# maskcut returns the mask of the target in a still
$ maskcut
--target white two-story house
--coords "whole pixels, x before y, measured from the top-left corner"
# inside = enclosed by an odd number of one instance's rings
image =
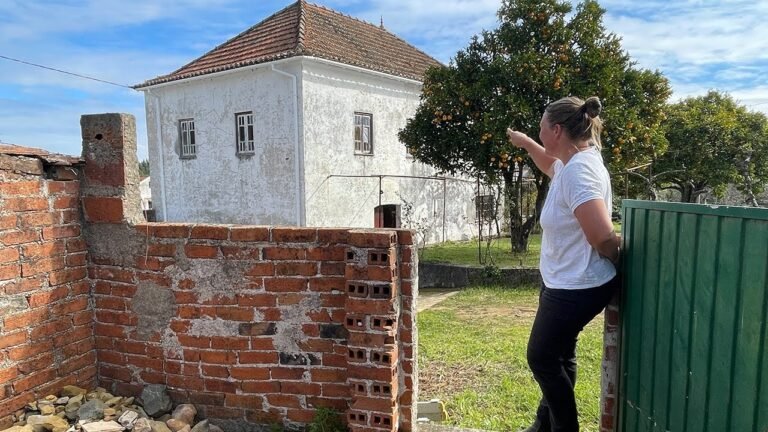
[[[398,226],[422,230],[428,242],[471,237],[477,233],[475,198],[478,186],[472,180],[440,177],[433,168],[414,162],[396,135],[418,106],[424,70],[440,63],[383,28],[301,0],[271,16],[172,73],[152,79],[135,87],[145,93],[153,207],[158,221],[353,227]]]

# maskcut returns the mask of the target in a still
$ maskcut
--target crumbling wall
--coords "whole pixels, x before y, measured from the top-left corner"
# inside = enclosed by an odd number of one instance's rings
[[[410,231],[327,229],[159,223],[136,223],[139,195],[132,193],[135,164],[125,162],[135,158],[135,138],[130,115],[83,116],[84,155],[87,165],[83,196],[95,313],[94,329],[100,384],[117,394],[136,395],[146,383],[166,384],[175,402],[195,403],[200,414],[230,431],[260,430],[254,425],[276,423],[295,425],[310,423],[318,407],[331,407],[343,413],[353,431],[410,431],[413,419],[412,402],[416,384],[415,335],[416,256]]]
[[[80,187],[78,161],[74,158],[58,159],[41,151],[11,146],[0,146],[0,257],[0,395],[0,428],[8,427],[13,421],[13,414],[28,402],[59,391],[63,386],[71,384],[89,387],[95,383],[96,357],[92,332],[93,312],[89,298],[90,285],[86,277],[86,245],[82,235],[78,196]]]

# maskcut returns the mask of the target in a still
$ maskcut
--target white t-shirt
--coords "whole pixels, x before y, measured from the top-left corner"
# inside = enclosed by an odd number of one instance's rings
[[[596,199],[603,199],[609,212],[612,207],[612,194],[609,174],[603,163],[602,156],[597,148],[593,147],[573,156],[565,166],[559,159],[555,161],[553,167],[554,173],[542,211],[540,222],[543,230],[540,263],[540,270],[544,284],[549,288],[568,289],[581,289],[597,287],[611,280],[616,274],[615,268],[609,259],[601,257],[589,243],[574,214],[575,209],[585,202]]]

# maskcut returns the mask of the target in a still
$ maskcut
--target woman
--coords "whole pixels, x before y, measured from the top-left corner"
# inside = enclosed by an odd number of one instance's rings
[[[539,306],[528,344],[528,363],[543,393],[534,424],[525,432],[570,432],[579,430],[574,390],[576,375],[575,351],[578,334],[608,303],[618,283],[615,266],[619,256],[620,238],[614,231],[610,216],[612,201],[610,178],[600,154],[600,135],[602,123],[599,117],[602,107],[598,97],[591,97],[584,101],[574,96],[558,100],[547,107],[540,123],[540,145],[524,134],[508,129],[508,138],[513,145],[526,150],[539,169],[551,178],[550,188],[542,212],[540,222],[543,229],[540,268],[543,281]]]

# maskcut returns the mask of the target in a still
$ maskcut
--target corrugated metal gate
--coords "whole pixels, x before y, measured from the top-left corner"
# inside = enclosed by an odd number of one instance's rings
[[[621,307],[622,319],[618,431],[723,432],[763,432],[768,430],[768,283],[768,209],[761,209],[640,201],[625,201],[623,211],[625,247],[625,287]]]

